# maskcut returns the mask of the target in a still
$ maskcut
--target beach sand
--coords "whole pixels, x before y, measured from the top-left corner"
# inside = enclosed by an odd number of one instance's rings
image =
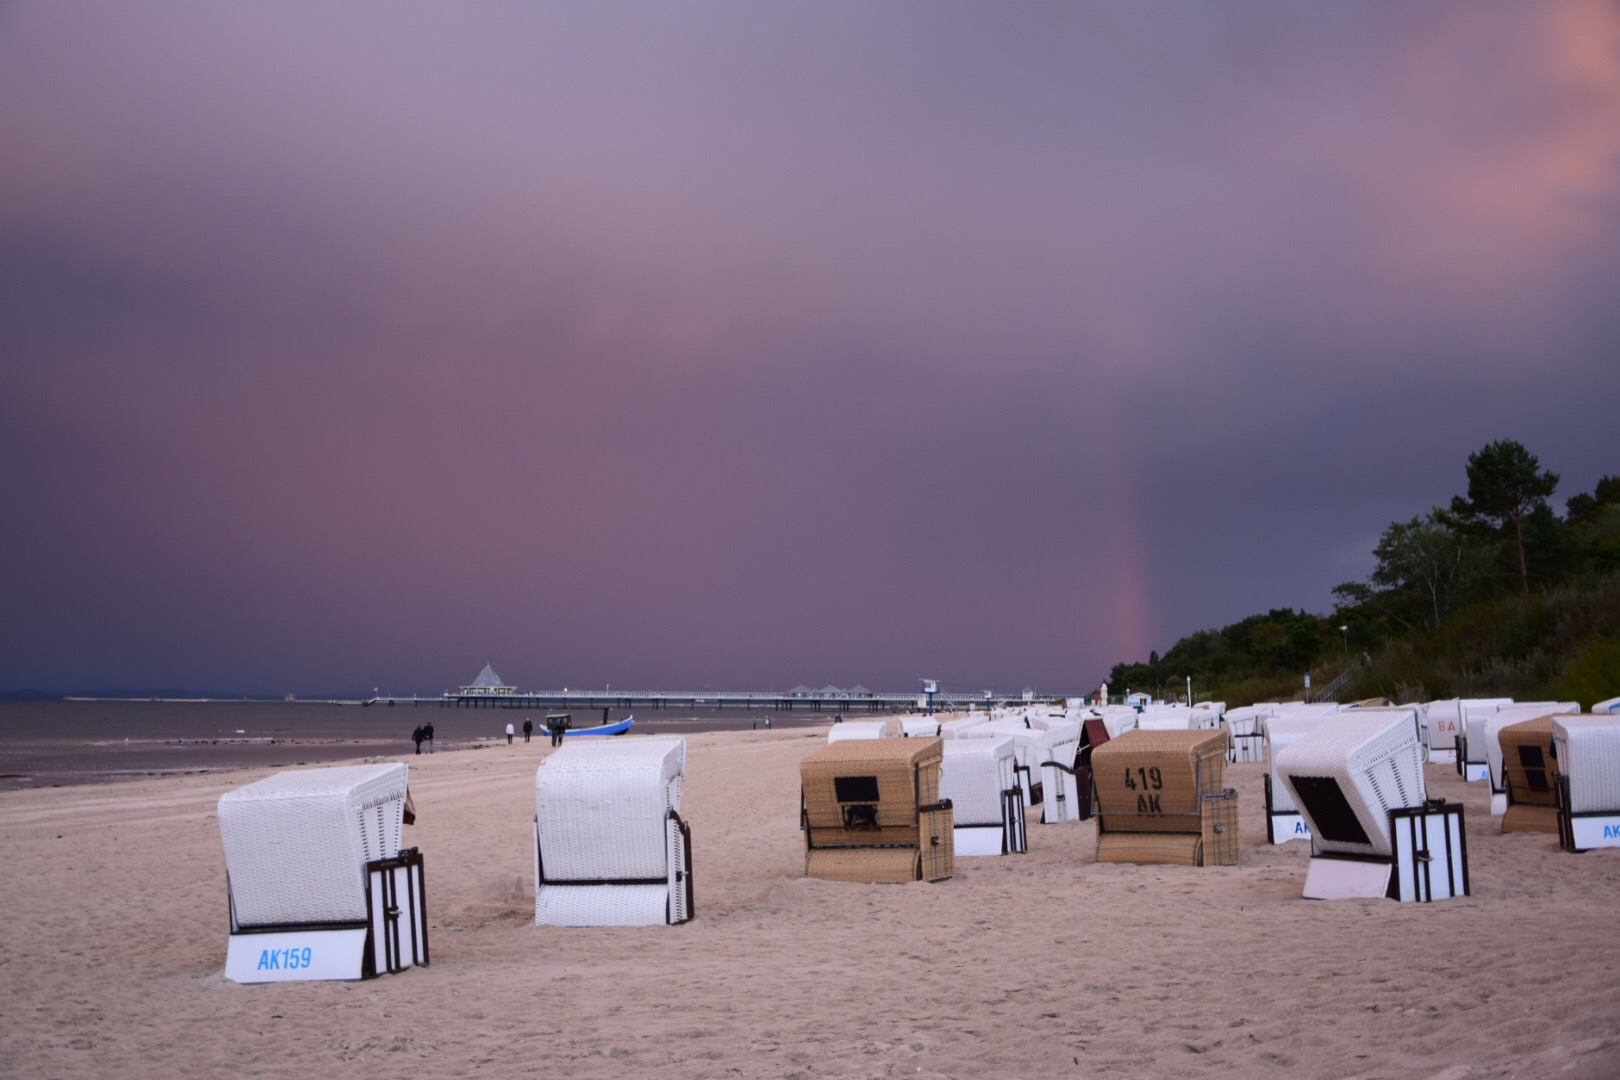
[[[179,1077],[319,1075],[657,1077],[1007,1077],[1550,1078],[1607,1080],[1620,1074],[1620,850],[1563,854],[1552,835],[1500,835],[1484,785],[1464,785],[1449,768],[1430,766],[1430,794],[1465,803],[1473,896],[1428,905],[1301,900],[1308,847],[1266,845],[1261,765],[1228,767],[1241,799],[1242,865],[1208,869],[1096,864],[1094,824],[1031,825],[1028,855],[959,861],[957,876],[941,884],[855,885],[805,880],[798,820],[799,759],[824,742],[821,731],[773,731],[691,735],[685,808],[693,829],[697,919],[677,927],[587,929],[534,927],[532,866],[533,776],[546,744],[493,745],[406,759],[420,819],[405,834],[425,855],[433,964],[369,982],[238,986],[222,976],[228,924],[224,862],[215,814],[219,794],[268,774],[266,768],[1,794],[0,1074],[9,1077]]]

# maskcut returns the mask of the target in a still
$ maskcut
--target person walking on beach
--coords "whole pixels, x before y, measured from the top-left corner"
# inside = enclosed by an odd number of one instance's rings
[[[530,742],[533,727],[532,722],[529,718],[525,718],[523,725],[523,732],[526,744]]]
[[[430,722],[423,727],[423,737],[429,754],[434,753],[434,725]]]
[[[508,746],[512,745],[514,741],[515,731],[513,723],[509,721],[506,725],[505,732],[508,742]]]
[[[420,755],[422,751],[422,745],[425,737],[422,725],[417,725],[414,730],[412,738],[415,744],[415,754]]]

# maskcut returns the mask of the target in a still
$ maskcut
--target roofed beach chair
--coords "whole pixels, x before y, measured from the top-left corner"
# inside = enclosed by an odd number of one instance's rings
[[[1503,707],[1486,718],[1483,728],[1488,775],[1491,785],[1491,814],[1498,817],[1505,815],[1509,804],[1505,761],[1501,732],[1524,721],[1560,714],[1577,714],[1581,711],[1578,703],[1539,702],[1535,703],[1517,703]]]
[[[1274,766],[1311,829],[1313,853],[1304,888],[1306,898],[1386,897],[1408,901],[1430,901],[1468,893],[1462,806],[1427,800],[1424,776],[1424,755],[1415,715],[1403,711],[1381,712],[1351,710],[1317,726],[1277,752]]]
[[[876,721],[849,721],[835,722],[829,730],[827,740],[829,744],[847,740],[874,740],[888,737],[888,723],[885,719]]]
[[[1018,721],[997,721],[965,732],[965,738],[1010,738],[1014,741],[1015,772],[1024,794],[1026,806],[1042,805],[1042,823],[1078,820],[1078,787],[1074,771],[1079,746],[1080,724],[1071,722],[1045,729],[1026,727]]]
[[[1325,716],[1269,716],[1262,721],[1261,729],[1266,752],[1267,769],[1264,780],[1269,842],[1276,845],[1299,839],[1310,840],[1309,827],[1276,768],[1278,751],[1329,719]]]
[[[921,716],[914,716],[900,718],[901,733],[903,737],[932,737],[941,735],[941,721],[933,717]]]
[[[1014,745],[1011,738],[950,740],[943,745],[939,796],[952,805],[955,856],[986,856],[1027,852],[1024,797],[1014,775]]]
[[[1240,857],[1236,791],[1222,787],[1229,739],[1221,730],[1138,730],[1125,733],[1091,750],[1090,759],[1097,797],[1098,825],[1097,862],[1163,863],[1196,866],[1236,865]]]
[[[220,796],[218,818],[226,859],[232,924],[225,975],[238,983],[367,978],[429,963],[422,855],[415,849],[400,849],[409,771],[404,763],[284,771]]]
[[[1506,725],[1497,734],[1507,805],[1502,817],[1502,832],[1542,832],[1556,835],[1560,834],[1556,785],[1557,761],[1553,739],[1554,713]]]
[[[984,726],[988,720],[981,714],[972,715],[945,720],[940,723],[940,735],[947,740],[964,737],[974,729]]]
[[[1458,703],[1462,729],[1457,737],[1457,772],[1468,782],[1488,781],[1490,776],[1486,750],[1485,724],[1488,718],[1505,706],[1514,704],[1511,698],[1463,699]]]
[[[1556,781],[1561,847],[1571,851],[1620,846],[1620,715],[1556,715],[1551,722],[1558,770]]]
[[[635,926],[683,923],[694,916],[694,899],[690,829],[681,816],[686,741],[675,735],[568,742],[543,761],[536,772],[535,860],[537,925],[576,926]]]
[[[807,755],[801,763],[801,825],[806,839],[806,877],[848,882],[885,883],[944,880],[954,874],[954,824],[952,803],[939,797],[943,742],[940,738],[849,740],[827,745]]]
[[[1095,748],[1109,741],[1111,737],[1106,721],[1100,717],[1083,720],[1075,765],[1076,781],[1078,789],[1078,820],[1088,820],[1094,815],[1096,804],[1096,790],[1091,759]]]
[[[1265,740],[1261,722],[1271,714],[1271,707],[1266,705],[1252,705],[1226,711],[1223,716],[1223,722],[1230,736],[1232,748],[1228,759],[1235,763],[1249,763],[1265,761]]]
[[[1595,703],[1589,711],[1593,714],[1620,714],[1620,697],[1616,697]]]

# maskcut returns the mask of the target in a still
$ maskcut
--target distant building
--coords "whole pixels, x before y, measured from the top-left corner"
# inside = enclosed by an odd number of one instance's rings
[[[514,696],[518,694],[518,688],[504,683],[494,671],[490,663],[486,663],[482,671],[471,684],[462,686],[459,691],[460,696],[475,697],[497,697]]]

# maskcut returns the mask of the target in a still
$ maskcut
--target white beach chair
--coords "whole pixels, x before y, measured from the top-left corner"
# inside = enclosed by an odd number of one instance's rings
[[[968,716],[950,719],[940,722],[940,734],[946,741],[964,737],[974,729],[983,726],[987,721],[983,715],[972,715]]]
[[[1271,707],[1264,705],[1252,705],[1224,711],[1222,721],[1231,738],[1232,749],[1228,759],[1235,763],[1250,763],[1265,761],[1265,741],[1262,725],[1263,720],[1271,714]]]
[[[1261,721],[1262,742],[1266,756],[1267,768],[1264,780],[1267,812],[1268,838],[1274,846],[1298,839],[1310,841],[1309,826],[1277,770],[1277,758],[1280,751],[1325,721],[1326,717],[1316,715],[1298,716],[1281,716],[1271,715]]]
[[[879,739],[888,737],[888,724],[887,720],[869,721],[845,721],[833,724],[829,730],[827,740],[829,744],[852,739]]]
[[[1552,724],[1553,744],[1559,771],[1556,780],[1561,846],[1573,852],[1620,845],[1620,715],[1600,715],[1555,716]]]
[[[988,856],[1027,852],[1023,793],[1015,777],[1015,756],[1013,739],[1005,737],[994,739],[959,739],[943,743],[939,797],[952,804],[956,856]]]
[[[899,718],[899,722],[901,729],[902,737],[932,737],[941,735],[941,721],[933,717],[921,716]]]
[[[1015,772],[1027,806],[1041,804],[1043,808],[1041,821],[1048,824],[1079,819],[1078,788],[1074,768],[1078,754],[1081,725],[1075,722],[1048,729],[1025,727],[1020,721],[993,722],[970,729],[962,734],[965,739],[1011,738],[1014,744]],[[1049,779],[1053,785],[1050,790],[1045,785]]]
[[[672,736],[571,741],[547,757],[537,769],[535,834],[536,924],[566,926],[632,926],[681,923],[693,917],[690,829],[680,816],[685,759],[685,740]]]
[[[409,768],[400,763],[284,771],[222,795],[217,813],[226,857],[232,926],[225,975],[238,982],[368,978],[428,962],[426,913],[420,852],[400,849]]]
[[[1313,853],[1303,895],[1323,899],[1387,896],[1394,899],[1429,901],[1468,893],[1461,807],[1426,800],[1423,752],[1415,715],[1402,711],[1364,715],[1348,711],[1320,724],[1277,752],[1274,766],[1311,829]]]
[[[1457,762],[1459,774],[1468,782],[1482,782],[1491,779],[1486,753],[1487,741],[1485,734],[1485,721],[1503,707],[1514,704],[1511,698],[1465,699],[1458,702],[1461,721],[1461,733],[1457,739],[1458,751]]]
[[[1589,711],[1593,714],[1620,714],[1620,697],[1616,697],[1595,703]]]

